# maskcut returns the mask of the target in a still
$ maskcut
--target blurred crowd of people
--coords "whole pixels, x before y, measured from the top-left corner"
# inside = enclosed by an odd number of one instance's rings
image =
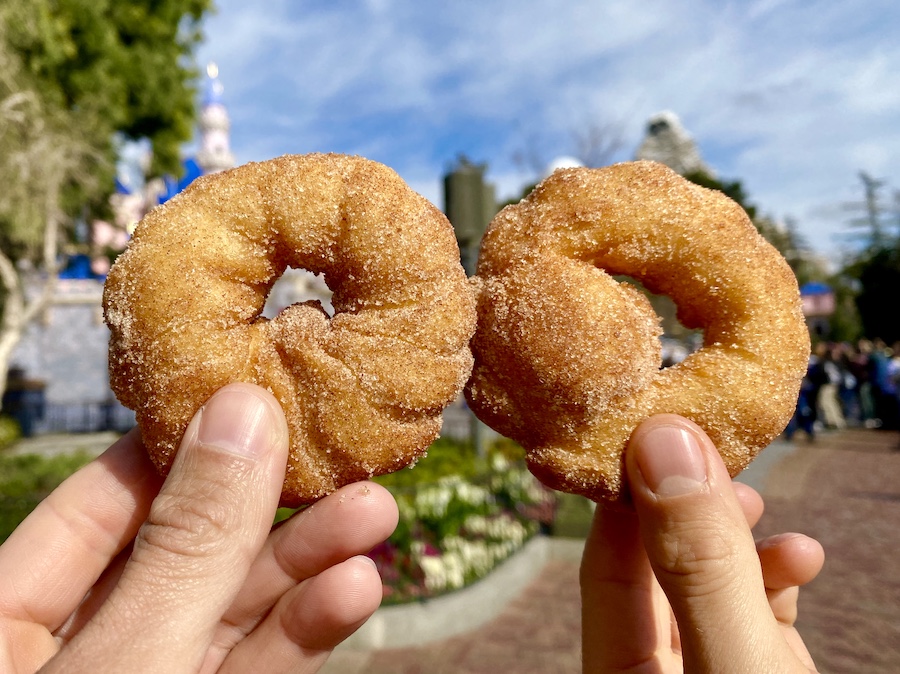
[[[897,393],[900,382],[900,342],[890,346],[879,340],[862,339],[857,344],[820,342],[813,347],[806,376],[802,383],[795,414],[784,433],[789,440],[800,429],[812,440],[818,430],[860,427],[894,430],[900,429],[900,398]]]

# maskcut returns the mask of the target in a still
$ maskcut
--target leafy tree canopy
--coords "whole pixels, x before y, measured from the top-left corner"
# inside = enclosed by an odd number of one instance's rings
[[[705,172],[699,171],[686,174],[684,177],[697,185],[722,192],[743,208],[762,236],[783,255],[794,272],[800,285],[812,280],[826,281],[826,272],[809,255],[808,246],[796,229],[796,225],[791,219],[782,224],[765,215],[761,215],[755,205],[750,202],[749,197],[739,180],[727,181],[720,180]]]
[[[700,186],[719,191],[723,193],[741,206],[747,213],[751,220],[755,221],[757,213],[757,207],[749,202],[749,197],[745,191],[742,184],[739,180],[731,181],[722,181],[703,171],[695,171],[683,175],[686,179]]]
[[[75,217],[104,214],[112,187],[118,143],[127,138],[147,138],[153,143],[153,172],[179,172],[179,146],[190,138],[195,117],[195,71],[190,56],[200,37],[199,25],[212,0],[3,0],[0,4],[0,185],[0,244],[7,259],[40,261],[48,259],[49,231],[55,238]]]
[[[64,191],[76,185],[86,194],[96,193],[99,188],[98,176],[105,156],[92,151],[72,116],[60,108],[47,105],[34,81],[23,66],[22,60],[7,42],[8,26],[0,17],[0,184],[0,251],[11,260],[40,257],[40,250],[49,219],[60,220]],[[8,278],[3,281],[6,288],[10,282]]]
[[[11,351],[27,324],[51,295],[58,258],[58,246],[77,216],[89,217],[103,211],[112,188],[118,140],[125,138],[148,138],[154,147],[154,172],[179,171],[179,144],[190,138],[195,114],[194,68],[189,57],[200,38],[199,25],[213,0],[0,0],[0,316],[0,391]],[[29,301],[19,276],[26,260],[46,271],[42,293]]]
[[[80,122],[81,131],[91,144],[112,154],[114,133],[118,132],[128,138],[147,138],[153,143],[155,171],[178,171],[179,145],[191,137],[195,111],[195,71],[189,58],[200,37],[199,22],[211,6],[211,0],[133,0],[114,2],[110,0],[9,0],[0,17],[7,25],[7,40],[48,105],[66,110]]]
[[[864,334],[871,338],[880,338],[889,344],[900,341],[900,314],[895,310],[897,294],[900,289],[900,242],[895,242],[891,245],[869,249],[844,269],[845,275],[858,281],[858,291],[856,297],[856,303],[862,323]]]

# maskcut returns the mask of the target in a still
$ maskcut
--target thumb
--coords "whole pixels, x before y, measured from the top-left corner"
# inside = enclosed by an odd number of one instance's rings
[[[172,468],[136,539],[130,560],[108,601],[68,648],[83,662],[103,662],[105,667],[93,671],[197,671],[218,623],[242,585],[269,532],[284,480],[288,433],[283,413],[273,395],[251,384],[233,384],[218,390],[193,418],[186,431]]]
[[[656,576],[671,605],[679,628],[685,671],[708,672],[787,671],[807,671],[790,650],[769,607],[755,545],[727,471],[713,443],[697,425],[676,415],[660,415],[643,422],[631,437],[626,455],[626,467],[643,543]]]

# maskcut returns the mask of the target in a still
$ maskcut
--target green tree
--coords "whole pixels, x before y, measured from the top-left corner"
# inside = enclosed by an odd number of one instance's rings
[[[730,181],[726,181],[720,180],[703,171],[695,171],[683,175],[686,179],[700,186],[719,191],[723,193],[741,206],[747,213],[751,220],[755,220],[757,213],[757,207],[749,202],[749,197],[745,191],[740,180]]]
[[[28,324],[51,299],[56,280],[60,248],[76,218],[102,212],[112,188],[117,144],[122,138],[147,138],[153,143],[155,171],[177,171],[179,145],[191,135],[196,112],[194,83],[197,73],[189,58],[200,37],[199,23],[212,0],[137,0],[113,3],[108,0],[5,0],[0,7],[0,185],[0,310],[0,394],[5,386],[9,357]],[[26,292],[25,274],[41,287],[34,293]]]
[[[898,238],[896,218],[892,218],[890,208],[886,205],[881,190],[886,186],[886,181],[874,178],[865,172],[861,170],[858,175],[863,187],[863,200],[859,202],[853,202],[842,205],[855,215],[847,223],[848,236],[861,242],[869,252],[883,249],[890,246]],[[895,198],[900,204],[900,195],[895,193]]]
[[[94,147],[105,149],[109,158],[114,154],[114,134],[149,139],[154,147],[154,172],[178,171],[180,145],[191,137],[195,115],[195,83],[197,72],[189,57],[200,38],[199,21],[210,8],[211,0],[133,0],[116,2],[109,0],[9,0],[2,17],[6,24],[9,46],[20,58],[49,105],[64,109],[78,120],[81,132]]]
[[[795,274],[800,285],[813,280],[825,281],[826,271],[810,254],[809,247],[797,230],[795,221],[787,219],[783,224],[768,216],[760,214],[757,206],[752,203],[740,180],[720,180],[702,171],[685,174],[685,178],[703,187],[719,191],[723,193],[741,206],[762,236],[782,254]]]
[[[889,344],[900,340],[900,314],[895,310],[898,291],[900,291],[900,244],[895,243],[878,248],[873,247],[861,253],[859,257],[844,269],[844,275],[858,281],[858,291],[855,299],[865,336],[872,338],[880,338]]]
[[[863,325],[857,304],[858,284],[855,279],[849,278],[841,273],[832,276],[828,281],[835,294],[835,312],[830,318],[830,330],[827,336],[829,341],[854,343],[865,334]]]
[[[881,191],[887,184],[884,180],[876,179],[862,171],[858,174],[862,183],[864,200],[843,205],[852,214],[847,224],[848,234],[856,243],[846,263],[834,279],[836,286],[845,289],[844,297],[849,310],[855,311],[859,336],[881,339],[890,344],[900,339],[900,316],[893,309],[900,286],[900,236],[897,232],[896,211],[892,211],[884,202]]]

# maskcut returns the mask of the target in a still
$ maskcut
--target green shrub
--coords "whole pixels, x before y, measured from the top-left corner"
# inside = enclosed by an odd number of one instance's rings
[[[93,458],[88,452],[46,457],[38,455],[0,456],[0,542],[4,541],[27,515],[54,489],[65,479]]]
[[[447,438],[438,438],[429,448],[426,455],[420,459],[415,465],[390,474],[373,478],[379,484],[392,489],[401,489],[416,488],[424,484],[436,483],[441,479],[451,475],[467,478],[472,478],[485,473],[487,469],[486,461],[478,457],[471,442]]]
[[[21,430],[18,423],[11,417],[0,415],[0,451],[12,445],[21,437]]]
[[[566,493],[558,493],[557,498],[558,505],[552,527],[553,535],[557,537],[574,538],[586,538],[590,530],[596,505],[585,497]]]

